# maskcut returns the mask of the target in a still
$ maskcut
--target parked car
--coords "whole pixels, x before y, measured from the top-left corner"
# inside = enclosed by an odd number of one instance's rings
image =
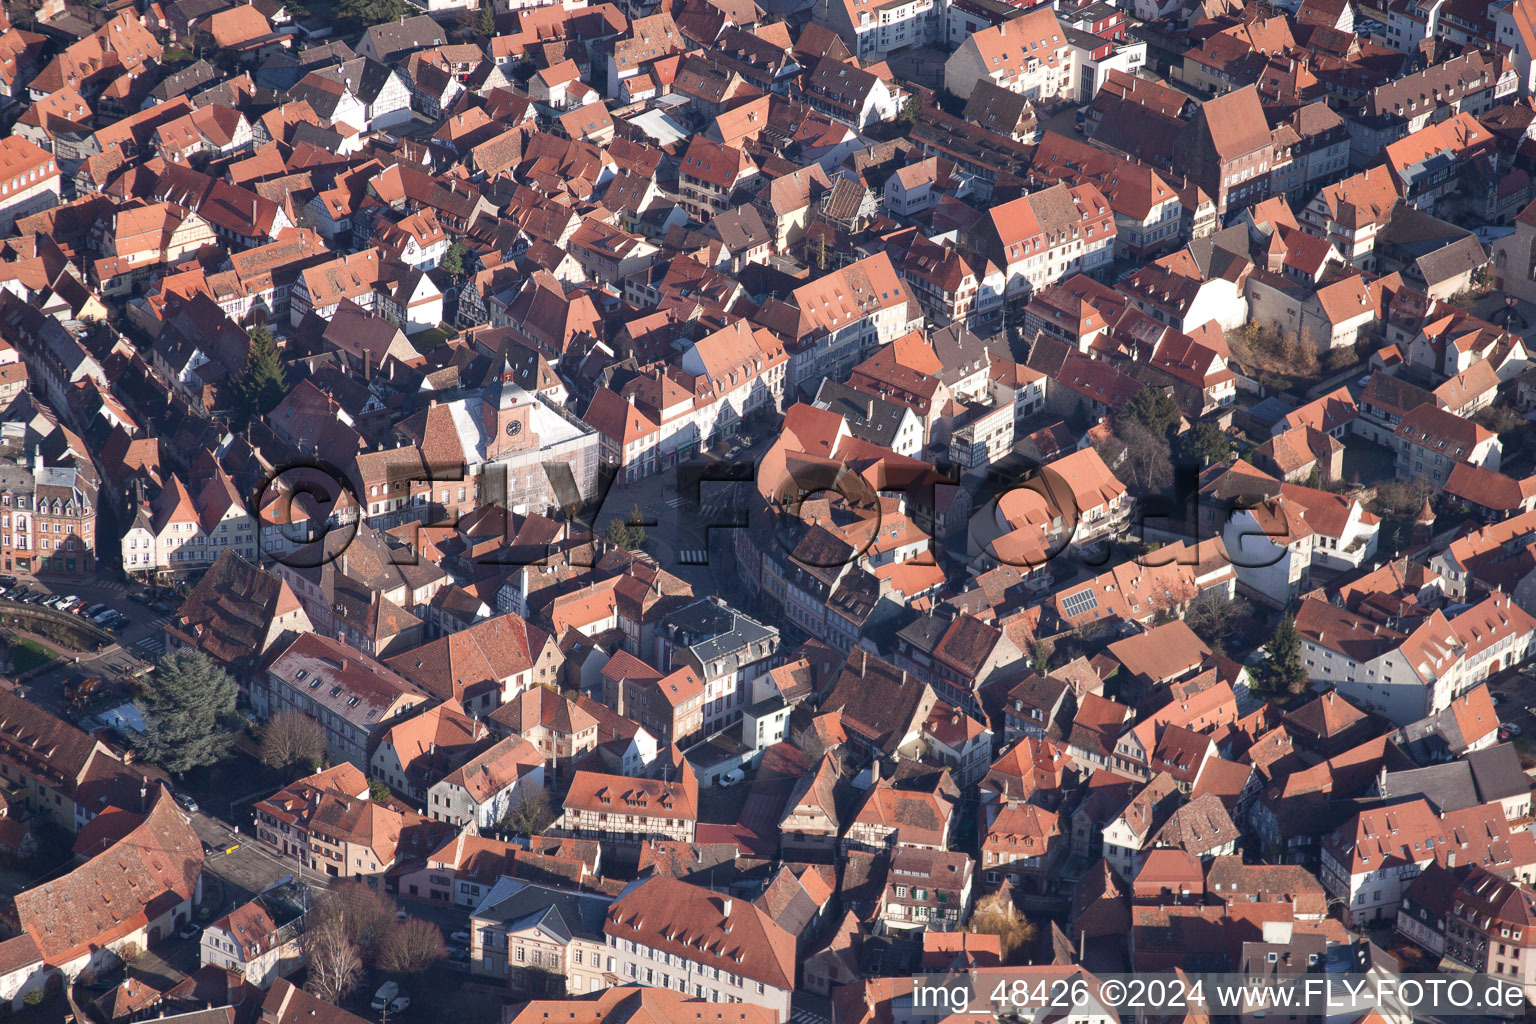
[[[1511,736],[1520,736],[1523,731],[1521,726],[1516,723],[1506,723],[1502,728]]]
[[[169,602],[163,601],[156,601],[150,604],[150,608],[154,611],[161,614],[169,614],[175,609]]]
[[[4,575],[0,575],[0,585],[7,587],[14,586],[17,582],[16,577],[6,574]]]
[[[196,813],[199,809],[198,805],[192,797],[186,794],[176,794],[175,799],[186,811]]]
[[[189,922],[176,932],[178,938],[183,939],[189,939],[200,935],[201,930],[195,923]]]
[[[104,603],[97,603],[84,608],[80,613],[83,617],[92,618],[104,611],[109,607]]]
[[[721,777],[719,783],[722,788],[727,788],[735,785],[741,782],[744,778],[744,772],[739,768],[731,771]]]
[[[398,983],[391,981],[386,981],[376,992],[370,1006],[376,1011],[383,1011],[395,1000],[399,993]]]
[[[405,996],[400,996],[388,1005],[391,1013],[399,1013],[409,1008],[411,1001],[409,997]]]
[[[456,931],[449,936],[449,942],[454,945],[461,946],[469,946],[471,938],[469,931]]]
[[[1490,693],[1492,703],[1496,706],[1502,705],[1505,701],[1507,699],[1505,694],[1501,692],[1495,691]]]
[[[150,604],[150,599],[147,594],[140,592],[129,593],[130,600],[140,604]]]

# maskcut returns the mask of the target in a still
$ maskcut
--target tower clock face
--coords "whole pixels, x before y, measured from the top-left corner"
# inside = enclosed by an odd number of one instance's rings
[[[522,429],[522,423],[518,420],[512,420],[506,424],[506,434],[510,437],[514,437],[520,433]]]

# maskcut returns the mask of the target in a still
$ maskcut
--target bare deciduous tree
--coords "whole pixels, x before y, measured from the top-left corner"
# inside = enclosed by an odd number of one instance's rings
[[[1125,474],[1123,478],[1128,485],[1144,493],[1158,493],[1169,489],[1173,482],[1171,449],[1167,440],[1154,434],[1138,423],[1126,423],[1119,427],[1118,434],[1126,447]]]
[[[441,931],[433,922],[413,917],[396,923],[385,937],[379,956],[379,966],[385,970],[410,975],[423,974],[447,953]]]
[[[974,933],[998,935],[1001,942],[1001,953],[1004,963],[1008,963],[1013,954],[1033,941],[1036,933],[1035,927],[1014,904],[1010,894],[1006,888],[981,899],[976,905],[969,924],[969,930]]]
[[[541,788],[528,794],[518,806],[508,811],[503,820],[503,827],[514,833],[528,835],[540,834],[554,822],[556,816],[551,806],[547,792]]]
[[[396,923],[392,907],[379,893],[360,881],[344,883],[328,891],[309,913],[308,922],[311,929],[334,924],[349,943],[356,946],[362,959],[370,963],[375,961],[391,928]]]
[[[264,763],[281,771],[302,767],[312,771],[317,770],[323,762],[326,744],[324,727],[316,719],[296,711],[284,710],[271,716],[262,731],[261,753]]]
[[[344,920],[340,917],[330,917],[305,929],[305,944],[308,966],[308,990],[317,997],[338,1005],[355,989],[362,975],[363,962],[360,948],[348,937]]]

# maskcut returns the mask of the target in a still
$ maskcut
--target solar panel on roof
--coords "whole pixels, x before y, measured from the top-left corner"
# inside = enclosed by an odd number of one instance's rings
[[[1098,607],[1095,590],[1090,589],[1064,597],[1062,601],[1062,608],[1066,615],[1075,617]]]

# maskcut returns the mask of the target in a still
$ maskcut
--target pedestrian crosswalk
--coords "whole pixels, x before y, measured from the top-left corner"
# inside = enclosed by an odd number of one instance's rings
[[[682,565],[703,565],[708,564],[708,553],[706,549],[698,549],[687,548],[679,550],[679,560]]]
[[[667,499],[666,504],[673,508],[680,508],[691,503],[689,499],[682,495],[678,495],[671,498]]]
[[[112,593],[126,593],[128,590],[128,585],[122,582],[116,581],[94,581],[92,585],[96,589]]]
[[[148,635],[136,641],[131,645],[132,649],[144,656],[154,658],[164,653],[166,649],[166,643],[163,628],[170,620],[170,616],[164,616],[153,621],[150,625],[152,632]]]
[[[828,1018],[824,1016],[803,1008],[793,1009],[790,1019],[791,1024],[829,1024]]]

